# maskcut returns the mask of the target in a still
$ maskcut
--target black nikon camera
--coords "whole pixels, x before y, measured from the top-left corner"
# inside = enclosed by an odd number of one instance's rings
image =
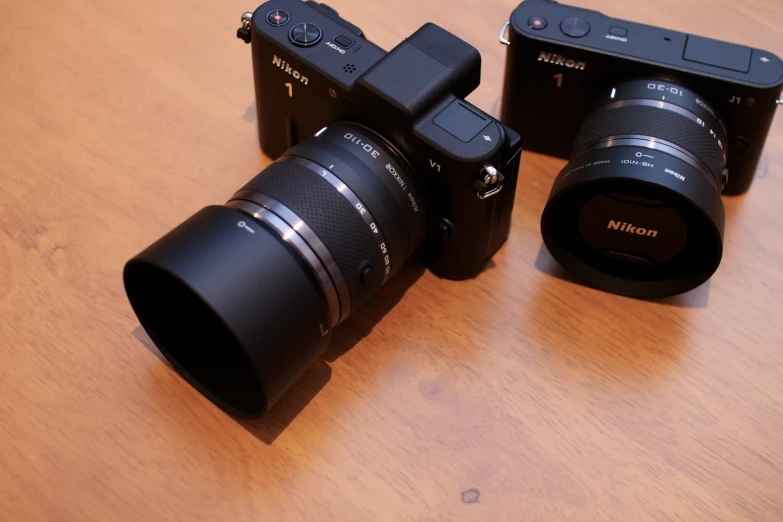
[[[705,282],[716,270],[721,260],[725,217],[720,193],[740,194],[749,188],[779,100],[783,83],[783,63],[776,55],[762,50],[612,18],[595,11],[581,9],[546,0],[523,1],[500,32],[500,41],[508,46],[501,120],[521,132],[525,149],[570,159],[555,181],[541,221],[543,240],[554,258],[579,278],[603,290],[638,297],[666,296],[687,291]]]
[[[435,25],[426,24],[388,54],[364,38],[361,31],[324,4],[294,0],[273,0],[244,15],[237,36],[251,43],[260,141],[263,152],[278,159],[235,194],[226,205],[205,208],[128,262],[123,275],[130,302],[145,330],[174,367],[205,396],[232,414],[253,417],[265,412],[328,346],[332,330],[369,299],[417,250],[433,273],[452,280],[475,277],[508,237],[521,147],[519,135],[463,100],[480,82],[480,55],[473,47]]]

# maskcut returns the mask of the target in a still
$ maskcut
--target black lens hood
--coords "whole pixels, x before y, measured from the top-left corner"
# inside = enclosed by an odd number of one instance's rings
[[[669,296],[689,291],[707,281],[718,267],[722,256],[725,212],[719,192],[708,176],[676,156],[644,147],[610,146],[591,150],[574,158],[557,177],[541,218],[541,230],[545,245],[556,260],[578,278],[597,288],[622,295],[645,298]],[[587,217],[579,212],[596,196],[607,202],[622,200],[616,206],[653,206],[669,209],[679,217],[671,227],[681,225],[684,229],[676,231],[678,237],[685,238],[683,245],[671,259],[656,263],[640,255],[627,255],[627,259],[642,260],[636,263],[617,259],[626,253],[600,252],[585,239],[583,222]],[[601,208],[601,213],[609,218],[598,222],[600,227],[619,226],[622,215],[614,219],[611,208]],[[662,232],[659,237],[643,237],[638,241],[664,241],[667,236]],[[627,231],[619,230],[615,234],[625,237]],[[646,229],[634,230],[647,233]]]
[[[128,262],[124,270],[124,283],[132,307],[149,336],[178,372],[211,401],[232,414],[244,417],[255,417],[263,414],[326,349],[331,335],[331,324],[325,297],[311,270],[297,253],[274,231],[244,212],[233,208],[211,206],[200,211]]]

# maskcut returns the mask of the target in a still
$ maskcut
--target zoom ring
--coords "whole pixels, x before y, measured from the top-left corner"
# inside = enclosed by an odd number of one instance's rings
[[[279,161],[288,161],[300,164],[315,172],[332,185],[352,206],[358,213],[372,233],[371,235],[377,245],[383,259],[383,279],[381,284],[385,284],[391,276],[391,258],[388,251],[387,243],[375,219],[365,205],[353,191],[339,178],[332,172],[318,164],[304,158],[289,156],[284,156]]]
[[[704,169],[720,188],[722,182],[722,175],[725,164],[725,156],[719,140],[698,123],[695,115],[691,118],[673,110],[667,104],[661,103],[656,106],[641,104],[649,100],[628,100],[617,104],[602,107],[587,120],[578,133],[573,150],[575,156],[598,142],[621,136],[647,136],[675,144],[686,150],[704,165]]]
[[[390,267],[390,257],[388,253],[384,254],[381,247],[386,248],[385,242],[379,243],[378,236],[382,237],[379,229],[374,233],[357,208],[344,194],[350,191],[344,184],[342,191],[323,176],[319,170],[327,172],[335,178],[334,174],[307,160],[284,157],[268,167],[241,189],[266,195],[281,203],[302,219],[324,244],[331,254],[346,282],[350,296],[350,310],[357,310],[386,280],[385,267]]]

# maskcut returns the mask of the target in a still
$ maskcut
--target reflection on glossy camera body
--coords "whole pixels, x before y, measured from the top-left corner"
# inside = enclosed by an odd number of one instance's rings
[[[709,279],[721,261],[725,215],[719,193],[738,194],[750,187],[783,87],[783,61],[767,51],[611,18],[600,13],[544,0],[526,0],[514,12],[501,32],[501,39],[508,47],[501,120],[521,132],[524,148],[570,160],[557,178],[542,217],[542,234],[549,251],[563,266],[593,286],[621,294],[643,297],[671,295],[689,290]]]

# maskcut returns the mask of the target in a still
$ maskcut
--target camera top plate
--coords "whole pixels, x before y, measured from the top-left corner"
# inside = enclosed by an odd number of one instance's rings
[[[578,49],[584,49],[638,62],[642,61],[687,73],[714,77],[763,89],[779,87],[783,84],[783,61],[771,52],[658,27],[613,18],[596,11],[583,9],[547,1],[528,1],[520,5],[512,14],[511,23],[517,32],[542,43],[549,42]]]

